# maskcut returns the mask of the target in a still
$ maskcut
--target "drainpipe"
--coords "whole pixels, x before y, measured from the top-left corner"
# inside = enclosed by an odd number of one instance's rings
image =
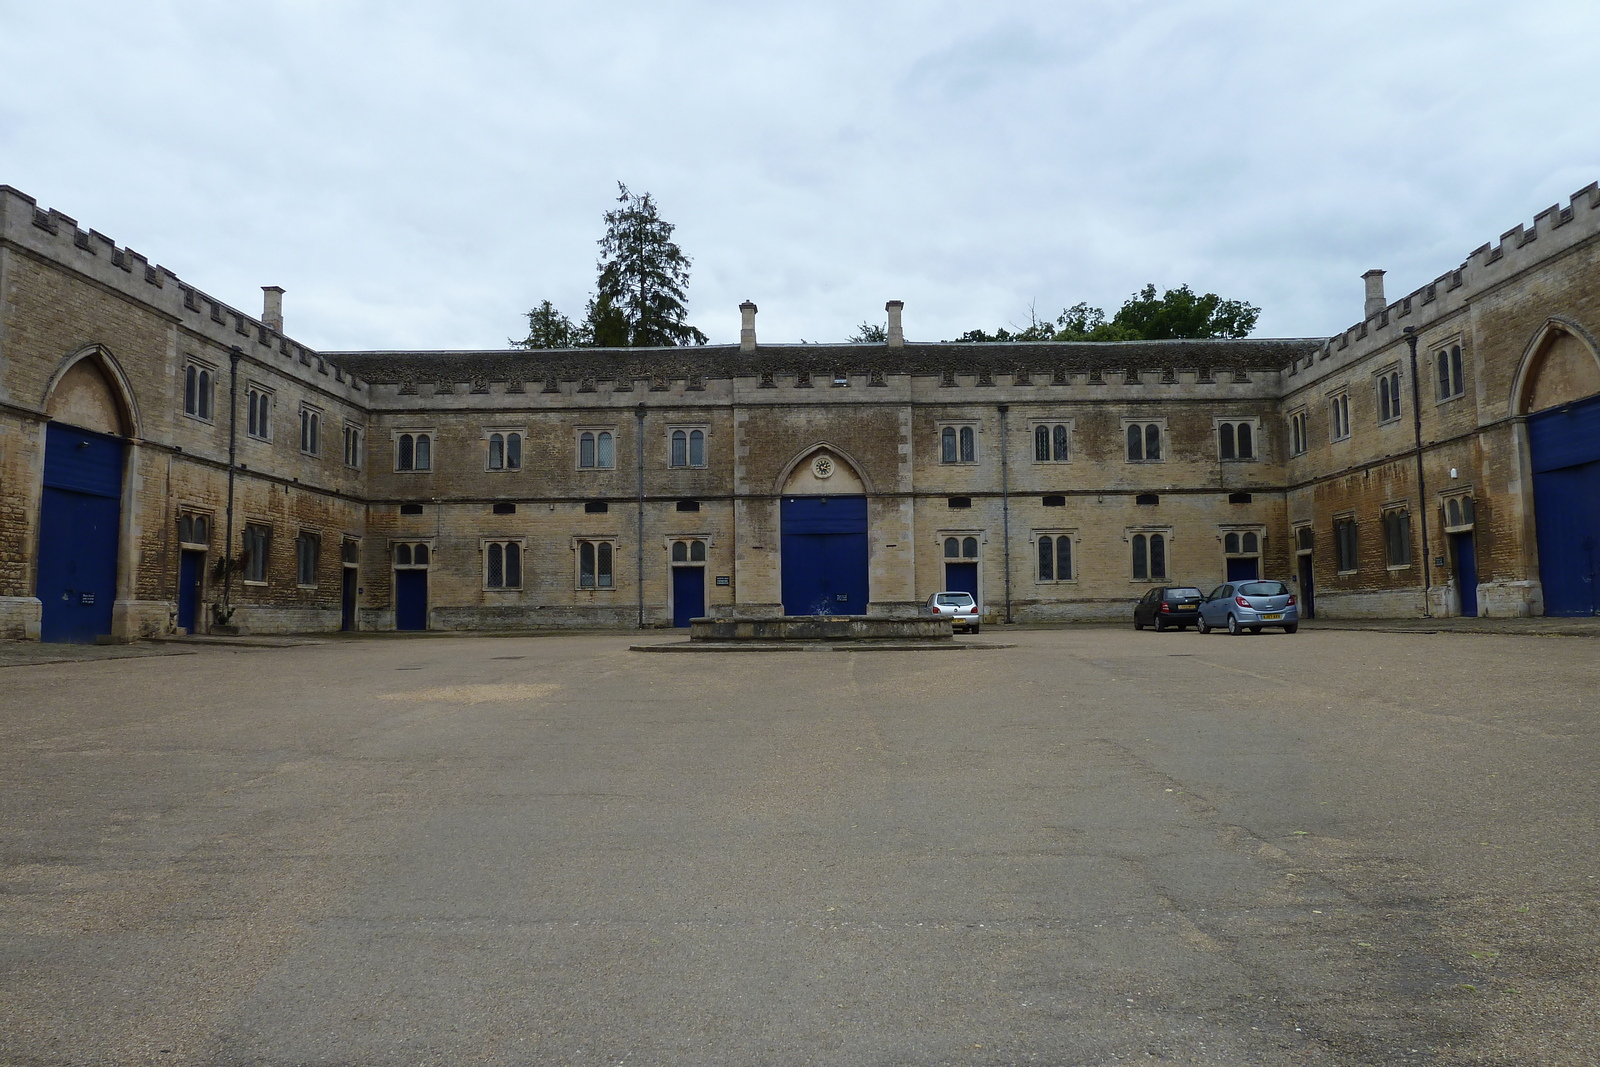
[[[1424,583],[1423,588],[1423,618],[1431,618],[1431,568],[1428,526],[1428,505],[1425,483],[1420,410],[1420,386],[1418,376],[1417,339],[1414,326],[1406,326],[1403,332],[1408,346],[1413,402],[1414,445],[1422,546]]]
[[[236,345],[230,348],[230,405],[225,547],[224,562],[223,611],[231,620],[231,582],[234,568],[233,541],[236,462],[237,398],[237,367],[242,355],[241,349]]]
[[[644,440],[646,405],[641,401],[636,408],[637,474],[636,564],[638,607],[638,628],[643,629],[645,625],[644,568],[644,515],[645,495]]]
[[[1012,610],[1011,575],[1009,520],[1008,450],[1007,417],[1009,406],[1002,404],[997,406],[1000,419],[1000,450],[1002,477],[1003,545],[1005,604],[1005,623],[1013,623]]]

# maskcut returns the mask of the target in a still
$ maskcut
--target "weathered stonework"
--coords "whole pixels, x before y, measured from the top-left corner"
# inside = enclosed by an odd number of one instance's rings
[[[749,304],[739,345],[676,349],[464,352],[315,352],[283,335],[283,292],[268,286],[263,317],[247,316],[11,188],[0,186],[0,636],[37,639],[43,609],[37,584],[47,425],[96,431],[126,443],[112,634],[123,640],[177,629],[183,553],[203,560],[201,630],[220,622],[211,605],[231,607],[228,625],[252,632],[395,628],[399,546],[427,546],[426,625],[440,629],[671,625],[676,551],[701,546],[707,616],[750,619],[782,614],[781,502],[788,496],[865,495],[871,616],[911,613],[946,582],[948,562],[973,563],[987,619],[1120,619],[1158,575],[1134,576],[1135,545],[1159,534],[1170,582],[1222,582],[1233,542],[1249,533],[1260,574],[1297,581],[1307,553],[1321,615],[1410,615],[1461,611],[1445,533],[1445,501],[1471,495],[1477,556],[1479,611],[1492,615],[1542,612],[1526,417],[1600,392],[1600,194],[1592,186],[1401,301],[1385,304],[1379,273],[1368,276],[1369,315],[1334,339],[992,344],[907,343],[898,327],[885,345],[760,345]],[[1384,511],[1400,509],[1430,522],[1403,565],[1393,561],[1378,527]],[[224,575],[222,559],[244,560],[246,528],[271,531],[265,573]],[[1461,350],[1461,393],[1436,395],[1438,353]],[[1332,525],[1350,519],[1358,530],[1355,565],[1339,568]],[[610,585],[580,574],[583,546],[607,546]],[[674,464],[673,432],[700,434],[704,462]],[[1129,460],[1129,427],[1159,433],[1160,456]],[[1223,458],[1222,425],[1251,427],[1248,457]],[[1383,418],[1377,381],[1400,373],[1399,417]],[[185,390],[190,367],[206,371],[210,402],[193,411]],[[1070,573],[1042,573],[1039,556],[1070,542]],[[583,465],[580,436],[608,434],[606,461]],[[1035,434],[1060,426],[1068,448],[1039,459]],[[970,435],[971,454],[942,455],[946,428]],[[178,542],[183,517],[204,516],[205,542]],[[518,583],[488,559],[515,544]],[[251,396],[266,397],[270,426],[256,431]],[[320,546],[305,582],[296,541]],[[520,464],[491,459],[516,434]],[[342,598],[347,569],[355,573],[349,617]],[[1405,327],[1418,342],[1415,389]],[[428,438],[429,462],[415,462],[418,435]],[[1346,396],[1342,427],[1332,401]]]

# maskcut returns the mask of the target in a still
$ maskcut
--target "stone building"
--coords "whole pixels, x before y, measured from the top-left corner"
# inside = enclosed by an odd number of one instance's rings
[[[678,626],[697,614],[903,613],[944,587],[976,592],[991,619],[1120,618],[1150,584],[1283,575],[1318,615],[1592,614],[1600,515],[1600,191],[1592,185],[1396,304],[1384,300],[1381,272],[1369,272],[1363,322],[1333,338],[1114,343],[951,344],[906,342],[896,301],[884,345],[762,345],[747,302],[740,344],[692,348],[529,352],[315,352],[284,335],[282,290],[267,286],[261,316],[247,315],[10,187],[0,187],[0,635],[78,641],[230,626],[252,631]]]

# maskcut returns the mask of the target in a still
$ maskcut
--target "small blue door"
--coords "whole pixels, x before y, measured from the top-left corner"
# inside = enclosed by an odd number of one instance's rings
[[[981,603],[978,594],[978,566],[976,562],[945,563],[945,578],[943,591],[966,592],[972,595],[975,602]]]
[[[1255,557],[1247,558],[1228,558],[1226,562],[1226,580],[1230,582],[1251,581],[1259,578],[1259,559]]]
[[[36,594],[42,603],[41,636],[44,641],[88,643],[111,632],[116,586],[123,457],[123,443],[116,438],[52,423],[47,427],[44,484],[41,504]]]
[[[1476,617],[1478,613],[1477,591],[1478,579],[1473,536],[1470,532],[1453,535],[1451,539],[1455,565],[1455,580],[1459,594],[1461,615],[1465,617]]]
[[[673,626],[681,628],[688,627],[692,619],[705,617],[705,567],[672,567],[673,590]]]
[[[1540,575],[1547,616],[1587,616],[1600,614],[1600,396],[1530,417],[1527,423],[1534,476],[1534,492]]]
[[[180,557],[178,600],[178,625],[190,634],[196,633],[196,623],[201,614],[202,585],[205,553],[192,550],[182,550]]]
[[[868,603],[868,551],[867,502],[864,496],[838,497],[786,497],[781,502],[781,594],[786,615],[865,615]]]
[[[427,629],[428,601],[428,570],[424,568],[395,569],[395,602],[396,626],[397,630],[418,631]]]

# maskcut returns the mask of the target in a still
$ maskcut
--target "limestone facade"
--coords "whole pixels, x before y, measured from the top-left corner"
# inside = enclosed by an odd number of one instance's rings
[[[1476,610],[1495,615],[1544,611],[1526,419],[1600,394],[1600,193],[1593,185],[1415,293],[1388,304],[1370,276],[1367,318],[1334,338],[1119,343],[937,344],[905,342],[896,305],[886,345],[761,345],[749,304],[739,346],[539,352],[316,352],[283,335],[283,291],[268,286],[262,317],[247,315],[15,190],[0,186],[0,635],[36,638],[51,628],[42,598],[58,597],[48,523],[47,426],[74,427],[123,446],[111,636],[122,639],[177,630],[189,595],[188,626],[266,632],[396,628],[399,602],[420,588],[429,629],[671,626],[685,567],[697,567],[708,614],[771,614],[784,604],[784,500],[802,497],[866,498],[868,612],[911,611],[970,562],[989,619],[1123,619],[1150,584],[1218,585],[1238,566],[1296,583],[1324,616],[1450,614],[1464,609],[1454,555],[1467,535],[1476,549]]]

